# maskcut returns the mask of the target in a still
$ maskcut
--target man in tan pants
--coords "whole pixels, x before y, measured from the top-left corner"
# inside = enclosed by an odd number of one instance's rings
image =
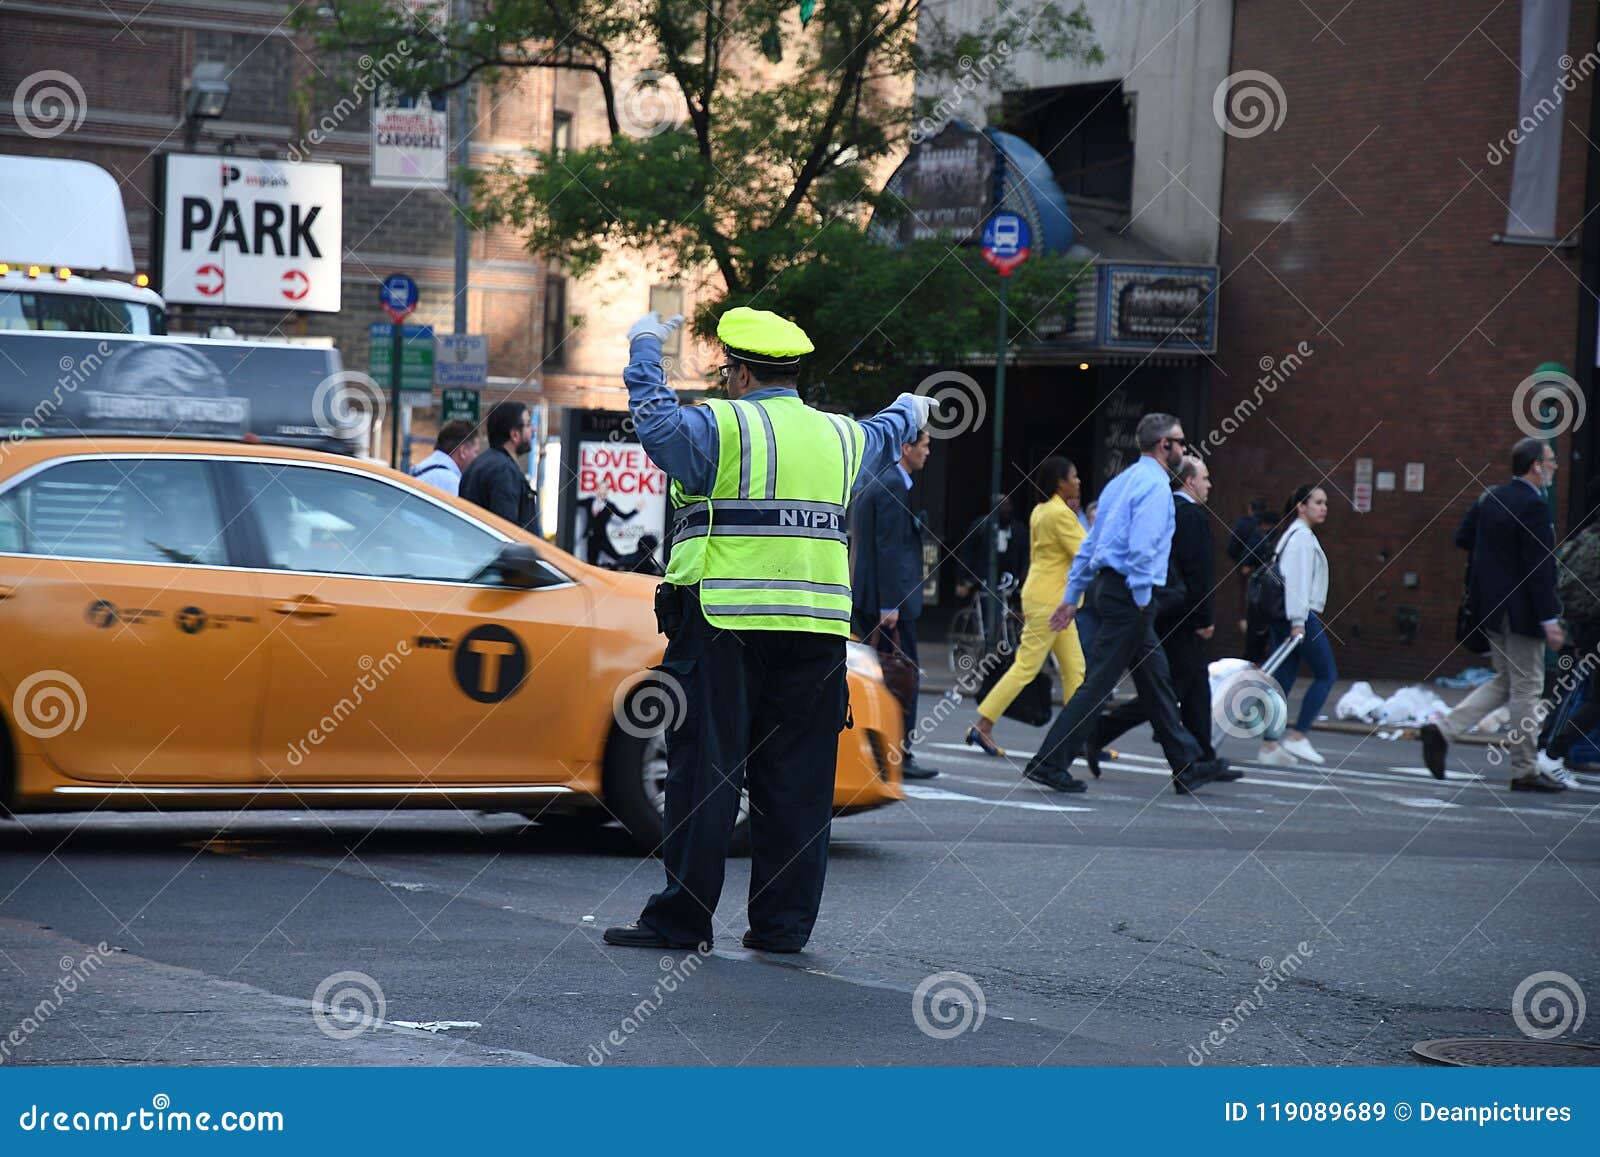
[[[1545,646],[1558,651],[1563,644],[1551,517],[1541,491],[1553,483],[1557,466],[1553,450],[1542,439],[1524,438],[1512,450],[1512,480],[1485,493],[1468,512],[1456,535],[1456,545],[1471,552],[1471,577],[1468,600],[1490,644],[1495,678],[1474,690],[1455,710],[1420,729],[1425,763],[1434,776],[1443,780],[1448,743],[1505,703],[1509,705],[1511,731],[1507,739],[1512,773],[1511,790],[1550,792],[1565,790],[1565,785],[1536,767],[1535,755],[1542,714],[1538,709],[1543,690]]]

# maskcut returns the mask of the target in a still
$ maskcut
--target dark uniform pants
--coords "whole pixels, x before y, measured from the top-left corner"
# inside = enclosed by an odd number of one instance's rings
[[[1155,606],[1137,607],[1123,575],[1109,569],[1101,569],[1090,587],[1089,598],[1099,617],[1093,658],[1088,664],[1085,680],[1058,715],[1030,766],[1052,766],[1066,770],[1081,751],[1124,670],[1130,670],[1138,695],[1174,774],[1202,758],[1200,746],[1181,723],[1166,658],[1154,629]]]
[[[1162,648],[1165,654],[1183,725],[1198,743],[1203,759],[1216,758],[1211,741],[1212,728],[1212,703],[1205,640],[1198,636],[1191,625],[1181,624],[1162,634]],[[1143,701],[1136,698],[1103,714],[1089,740],[1096,748],[1104,747],[1126,732],[1147,721],[1149,717]]]
[[[768,945],[787,947],[805,944],[818,914],[826,870],[838,744],[848,705],[844,637],[807,632],[722,630],[708,625],[692,592],[685,591],[683,626],[667,646],[661,669],[683,686],[685,707],[683,723],[667,733],[668,762],[663,857],[668,886],[649,900],[639,920],[669,941],[686,945],[713,942],[713,916],[723,887],[727,854],[743,788],[749,784],[752,861],[748,909],[750,930]]]

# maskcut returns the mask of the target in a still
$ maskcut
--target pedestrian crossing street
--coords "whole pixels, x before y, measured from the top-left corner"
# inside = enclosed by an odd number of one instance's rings
[[[1161,756],[1121,750],[1116,760],[1102,759],[1103,779],[1093,780],[1080,760],[1072,774],[1089,780],[1087,793],[1068,795],[1044,789],[1022,778],[1022,770],[1034,751],[1007,747],[1006,757],[989,757],[962,743],[930,741],[918,745],[922,761],[941,770],[936,780],[905,783],[908,808],[957,808],[998,812],[1062,812],[1078,825],[1102,819],[1124,825],[1132,815],[1152,808],[1200,816],[1261,816],[1275,821],[1293,814],[1297,820],[1328,819],[1327,808],[1344,813],[1336,822],[1349,823],[1352,811],[1364,825],[1385,820],[1415,825],[1419,822],[1472,823],[1523,831],[1534,822],[1553,823],[1557,831],[1591,820],[1600,822],[1600,785],[1592,781],[1556,796],[1509,792],[1509,772],[1450,770],[1445,781],[1434,780],[1424,766],[1381,762],[1388,753],[1366,744],[1356,757],[1342,756],[1318,737],[1327,765],[1293,768],[1258,766],[1235,750],[1221,753],[1246,776],[1238,782],[1206,784],[1193,796],[1178,797],[1171,789],[1169,768]],[[1414,752],[1414,746],[1383,744],[1398,756]]]

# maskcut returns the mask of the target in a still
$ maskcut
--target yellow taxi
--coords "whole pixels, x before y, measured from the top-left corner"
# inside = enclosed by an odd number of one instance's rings
[[[503,520],[382,465],[333,453],[259,443],[140,437],[37,437],[0,444],[0,802],[12,812],[174,809],[445,807],[515,811],[551,824],[586,825],[617,819],[645,849],[661,839],[666,764],[664,734],[682,708],[682,690],[650,669],[665,647],[653,618],[653,579],[593,568]],[[903,724],[870,649],[850,643],[851,725],[840,735],[834,809],[844,815],[902,799],[897,756]]]

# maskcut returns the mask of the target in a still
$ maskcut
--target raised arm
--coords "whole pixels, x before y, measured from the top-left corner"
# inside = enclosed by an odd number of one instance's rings
[[[651,459],[690,494],[703,495],[709,492],[715,478],[718,452],[717,430],[714,416],[707,407],[683,406],[667,383],[661,360],[661,341],[675,326],[657,319],[652,327],[643,328],[644,321],[636,325],[630,345],[630,362],[622,375],[629,394],[629,409],[640,442]]]

